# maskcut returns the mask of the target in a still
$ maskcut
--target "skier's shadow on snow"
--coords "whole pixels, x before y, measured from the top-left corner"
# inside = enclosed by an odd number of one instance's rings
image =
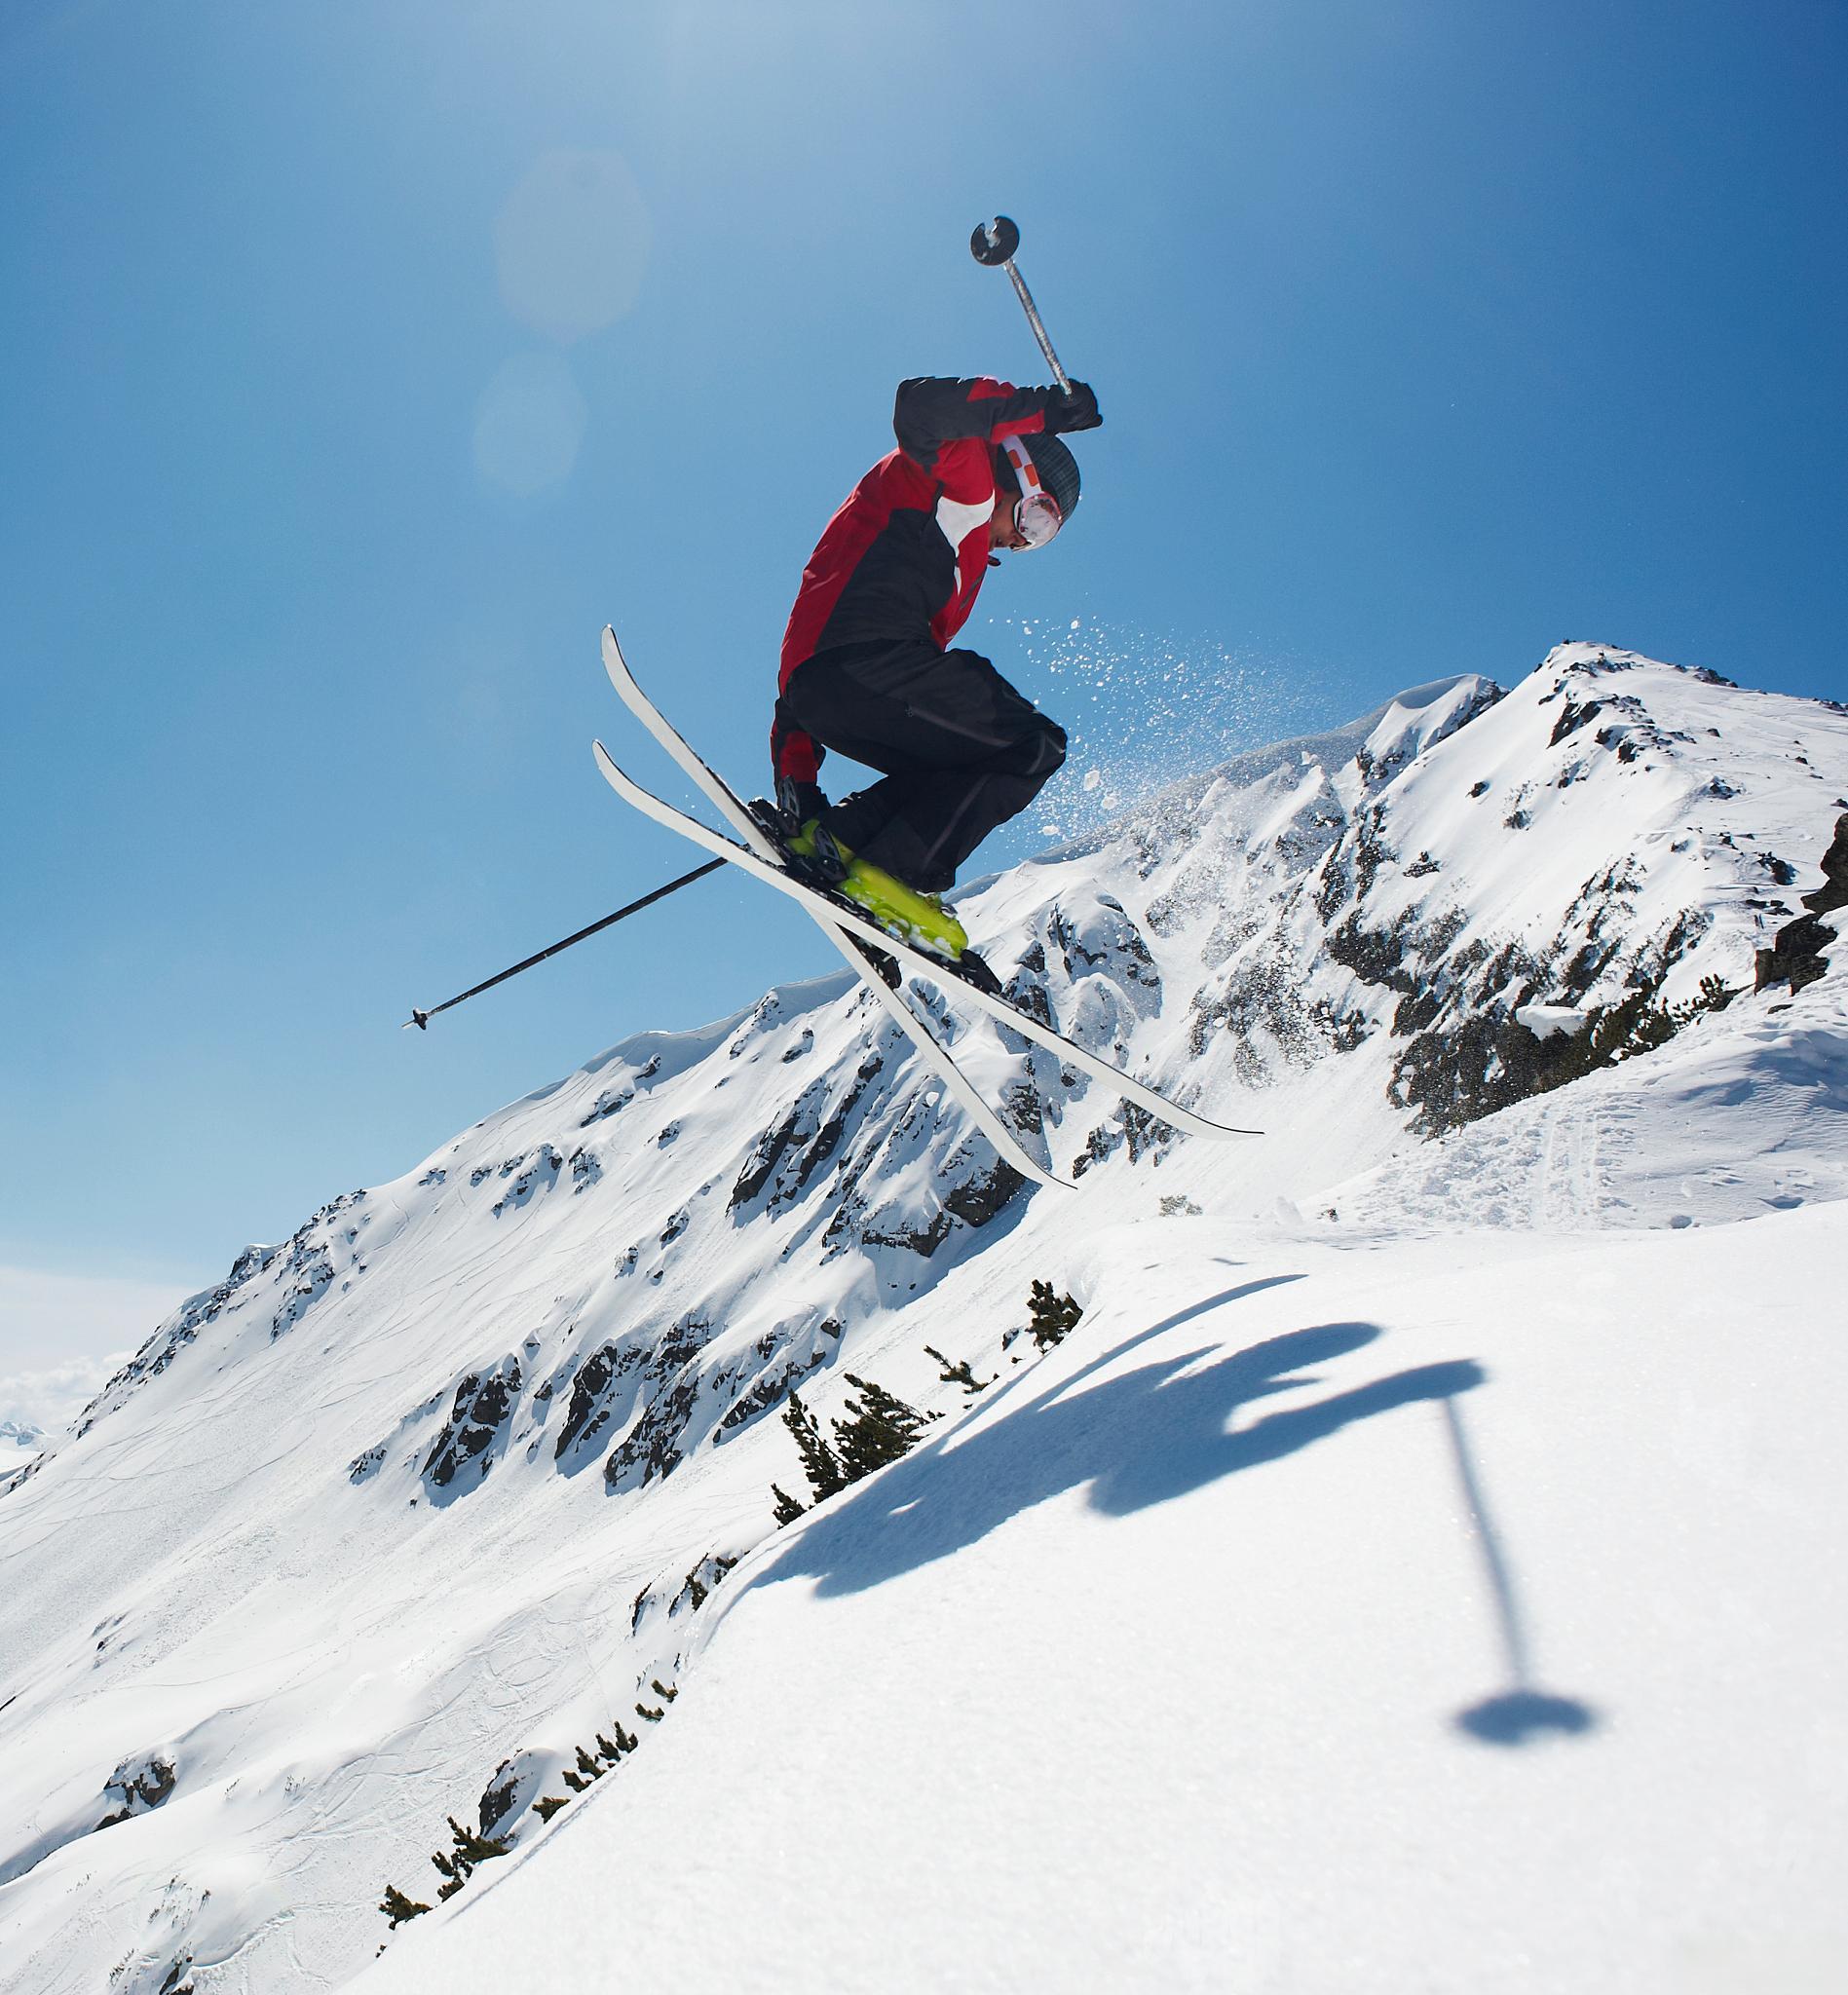
[[[926,1442],[859,1492],[836,1499],[762,1575],[763,1582],[813,1574],[823,1596],[861,1591],[962,1550],[1011,1518],[1063,1491],[1088,1483],[1092,1508],[1118,1517],[1178,1497],[1230,1474],[1291,1454],[1357,1421],[1415,1402],[1445,1400],[1484,1382],[1482,1368],[1467,1359],[1417,1367],[1227,1429],[1233,1412],[1262,1399],[1317,1383],[1306,1368],[1344,1357],[1382,1334],[1372,1322],[1339,1322],[1303,1328],[1221,1357],[1208,1345],[1082,1387],[1081,1380],[1136,1344],[1274,1281],[1266,1280],[1212,1297],[1146,1332],[951,1447]]]

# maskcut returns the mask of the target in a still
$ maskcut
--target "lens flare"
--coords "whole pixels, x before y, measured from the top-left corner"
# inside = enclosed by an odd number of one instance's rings
[[[564,358],[548,352],[514,356],[496,372],[477,403],[473,441],[473,462],[482,484],[519,499],[530,499],[564,482],[574,468],[587,424],[587,406]]]
[[[493,229],[500,292],[509,311],[533,332],[568,344],[608,326],[633,308],[648,263],[651,233],[646,206],[625,160],[614,150],[557,150],[541,155],[503,205]]]

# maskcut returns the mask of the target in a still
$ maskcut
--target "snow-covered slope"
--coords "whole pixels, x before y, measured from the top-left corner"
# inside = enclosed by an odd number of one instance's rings
[[[467,1986],[527,1975],[536,1922],[564,1946],[541,1985],[599,1985],[624,1949],[681,1987],[816,1986],[801,1930],[855,1944],[877,1914],[908,1936],[872,1968],[829,1957],[830,1986],[1327,1986],[1292,1963],[1363,1960],[1389,1908],[1434,1987],[1587,1986],[1541,1958],[1540,1911],[1575,1887],[1573,1806],[1613,1823],[1641,1892],[1669,1888],[1614,1796],[1656,1784],[1676,1821],[1725,1811],[1715,1878],[1761,1863],[1761,1887],[1698,1887],[1699,1911],[1745,1934],[1795,1898],[1748,1786],[1838,1861],[1841,1823],[1789,1719],[1807,1683],[1761,1711],[1743,1693],[1790,1643],[1840,1637],[1840,1606],[1805,1563],[1840,1486],[1816,1423],[1838,1356],[1809,1304],[1843,1242],[1845,976],[1731,999],[1810,886],[1848,795],[1848,715],[1592,647],[1563,647],[1507,696],[1478,677],[1416,689],[1346,731],[1276,747],[1182,785],[1109,833],[970,888],[962,915],[1020,999],[1203,1110],[1268,1131],[1236,1148],[1178,1141],[919,985],[962,1062],[1079,1189],[1031,1191],[999,1164],[847,976],[774,990],[750,1012],[694,1034],[643,1035],[476,1126],[394,1184],[343,1195],[170,1317],[78,1424],[0,1487],[0,1988],[152,1993],[341,1986],[386,1939],[386,1884],[433,1902],[448,1816],[519,1835],[520,1850],[393,1939],[380,1986]],[[942,1417],[918,1454],[779,1533],[770,1485],[808,1495],[780,1409],[795,1385],[827,1422],[859,1393],[850,1372]],[[1607,1986],[1671,1987],[1654,1967],[1706,1930],[1662,1913]],[[1021,1333],[1036,1279],[1085,1305],[1079,1329],[1042,1357]],[[1585,1706],[1504,1705],[1458,1731],[1453,1712],[1490,1692],[1495,1640],[1516,1682]],[[1782,1336],[1776,1378],[1749,1377],[1757,1294]],[[1650,1657],[1681,1731],[1639,1728]],[[1522,1601],[1529,1558],[1548,1588],[1538,1664]],[[1335,1895],[1350,1906],[1305,1952],[1304,1906]],[[1783,1431],[1782,1481],[1746,1500],[1754,1462]],[[1548,1826],[1484,1840],[1498,1811],[1532,1804]],[[1036,1943],[1095,1972],[1007,1972]],[[1479,1893],[1444,1859],[1443,1836],[1484,1858]],[[686,1865],[717,1939],[689,1938]],[[1216,1887],[1180,1891],[1207,1850],[1226,1854]],[[1548,1746],[1510,1755],[1526,1713]]]
[[[1092,1307],[1067,1343],[985,1393],[956,1429],[760,1548],[705,1612],[672,1720],[546,1842],[396,1939],[362,1995],[495,1995],[507,1986],[886,1991],[1525,1991],[1819,1995],[1835,1987],[1848,1926],[1837,1884],[1848,1825],[1837,1681],[1848,1591],[1838,1556],[1843,1478],[1834,1413],[1848,1372],[1838,1322],[1768,1323],[1739,1305],[1772,1280],[1819,1296],[1839,1279],[1848,1210],[1836,1205],[1694,1233],[1571,1239],[1491,1231],[1364,1256],[1300,1237],[1232,1244],[1214,1220],[1142,1216],[1103,1227],[1074,1267]],[[993,1321],[1005,1293],[969,1292]]]

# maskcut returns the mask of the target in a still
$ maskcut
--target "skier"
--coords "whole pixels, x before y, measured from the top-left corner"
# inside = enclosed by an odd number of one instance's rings
[[[862,478],[831,520],[808,563],[783,639],[772,750],[778,804],[793,828],[786,847],[811,873],[885,922],[953,960],[966,948],[966,933],[939,900],[963,861],[992,830],[1026,808],[1065,759],[1066,735],[973,650],[946,648],[968,618],[996,550],[1044,546],[1078,504],[1078,467],[1059,435],[1101,425],[1096,397],[1089,386],[1016,388],[1000,380],[922,378],[900,384],[892,422],[899,446]],[[884,772],[883,779],[831,806],[817,780],[827,747]]]

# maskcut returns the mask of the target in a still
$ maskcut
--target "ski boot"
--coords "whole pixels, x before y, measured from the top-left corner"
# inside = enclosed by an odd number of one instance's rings
[[[881,926],[927,954],[970,985],[996,996],[1003,988],[983,958],[969,947],[966,932],[955,915],[943,906],[939,895],[914,888],[870,862],[848,855],[847,871],[833,890],[869,914]]]
[[[913,888],[884,869],[858,857],[833,838],[817,818],[810,818],[785,847],[811,873],[896,936],[953,964],[968,948],[968,937],[957,918],[944,908],[939,895]]]
[[[816,815],[809,817],[793,830],[791,812],[762,804],[753,806],[754,813],[777,838],[799,874],[812,885],[853,905],[887,931],[937,959],[980,989],[999,992],[1001,987],[981,958],[969,947],[966,932],[938,895],[911,887],[891,874],[855,855],[832,836]],[[857,945],[890,987],[899,981],[898,965],[869,943]]]

